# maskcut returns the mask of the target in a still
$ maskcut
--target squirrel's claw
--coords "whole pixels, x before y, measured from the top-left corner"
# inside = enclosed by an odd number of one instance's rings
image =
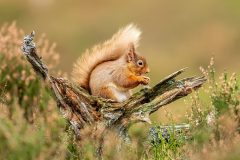
[[[146,85],[148,85],[150,81],[150,78],[145,76],[142,76],[142,79],[141,84]]]

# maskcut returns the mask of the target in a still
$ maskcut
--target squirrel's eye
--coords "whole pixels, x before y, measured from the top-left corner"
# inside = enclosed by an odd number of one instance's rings
[[[143,61],[142,60],[138,60],[137,63],[139,66],[143,66]]]

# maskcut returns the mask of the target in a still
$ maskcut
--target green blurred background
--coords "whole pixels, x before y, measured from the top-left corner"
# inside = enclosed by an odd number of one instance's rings
[[[18,26],[28,33],[34,29],[39,37],[44,32],[50,40],[57,43],[57,49],[61,54],[59,69],[69,74],[71,71],[72,65],[76,59],[85,49],[90,47],[97,43],[105,40],[111,37],[119,28],[131,23],[137,24],[143,32],[139,50],[147,59],[151,69],[150,75],[152,86],[165,76],[181,68],[190,67],[185,75],[200,75],[199,66],[207,66],[211,57],[214,56],[216,61],[216,67],[220,73],[225,70],[232,72],[239,72],[240,62],[240,1],[236,0],[221,1],[217,0],[203,0],[199,1],[187,0],[178,1],[168,0],[120,0],[122,1],[98,0],[87,1],[79,0],[0,0],[0,25],[9,22],[16,21]],[[182,117],[188,107],[181,100],[172,104],[168,107],[176,118]],[[160,110],[154,117],[158,117],[165,113]]]

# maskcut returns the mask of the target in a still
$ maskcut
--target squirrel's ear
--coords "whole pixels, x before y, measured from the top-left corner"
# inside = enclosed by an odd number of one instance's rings
[[[134,44],[132,43],[130,43],[128,48],[127,55],[127,61],[129,62],[134,60],[136,55],[135,50]]]

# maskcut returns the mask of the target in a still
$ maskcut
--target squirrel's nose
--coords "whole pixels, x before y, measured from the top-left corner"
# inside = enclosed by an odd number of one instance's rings
[[[148,69],[147,67],[146,73],[149,73],[150,71],[149,67]]]

